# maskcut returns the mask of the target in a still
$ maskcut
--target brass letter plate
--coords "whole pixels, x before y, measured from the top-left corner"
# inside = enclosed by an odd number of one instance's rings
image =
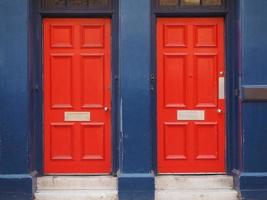
[[[76,122],[83,121],[90,121],[90,112],[65,112],[64,115],[64,121],[78,121]]]
[[[196,120],[203,120],[201,121],[205,120],[205,111],[203,110],[177,110],[177,120],[187,120],[191,121]]]

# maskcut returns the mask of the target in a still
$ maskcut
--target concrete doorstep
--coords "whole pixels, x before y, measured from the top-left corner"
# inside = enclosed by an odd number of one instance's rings
[[[208,176],[201,176],[160,176],[156,177],[156,188],[155,199],[158,200],[238,200],[238,193],[233,188],[233,178],[226,176]]]
[[[176,175],[167,176],[164,175],[156,177],[155,183],[156,183],[155,199],[158,200],[238,200],[238,193],[233,188],[233,178],[228,176],[207,175],[199,176],[201,175],[191,176],[174,176]],[[106,176],[45,176],[37,179],[37,190],[35,194],[35,200],[118,200],[117,182],[117,178]]]
[[[46,177],[41,177],[37,179],[37,190],[35,194],[35,200],[118,200],[117,183],[117,179],[113,177],[105,176],[44,176]]]

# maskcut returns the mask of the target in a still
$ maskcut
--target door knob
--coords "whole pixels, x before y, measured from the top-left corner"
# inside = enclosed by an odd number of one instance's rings
[[[221,109],[217,109],[217,113],[222,113],[222,110]]]
[[[107,112],[109,110],[108,107],[104,107],[104,111]]]

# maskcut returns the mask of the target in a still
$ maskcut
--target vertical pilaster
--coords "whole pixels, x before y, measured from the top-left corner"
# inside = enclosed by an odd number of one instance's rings
[[[239,12],[240,22],[240,48],[241,52],[240,56],[241,82],[242,99],[241,100],[241,132],[239,137],[240,145],[239,170],[235,170],[235,183],[236,187],[241,193],[244,200],[251,199],[263,200],[267,198],[267,150],[266,146],[267,142],[267,102],[266,104],[267,98],[267,66],[266,68],[267,59],[266,55],[267,49],[267,40],[265,39],[267,34],[267,15],[266,11],[267,7],[267,2],[264,0],[257,0],[253,1],[247,0],[240,0],[240,8]]]
[[[29,87],[28,64],[28,0],[1,0],[0,3],[0,199],[12,199],[28,200],[32,198],[32,179],[29,173],[29,146],[30,128],[29,117],[30,113],[29,104],[30,92]]]
[[[151,108],[150,101],[150,75],[151,53],[151,35],[150,0],[119,0],[119,60],[120,82],[121,126],[120,134],[121,140],[120,148],[119,179],[119,198],[122,200],[150,200],[154,199],[154,177],[152,173],[152,140],[150,112]]]

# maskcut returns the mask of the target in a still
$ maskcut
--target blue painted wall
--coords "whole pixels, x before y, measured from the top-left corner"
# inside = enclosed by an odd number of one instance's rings
[[[267,85],[267,81],[266,74],[267,70],[266,66],[267,56],[266,58],[267,42],[266,38],[267,30],[267,11],[266,13],[267,5],[267,0],[241,0],[241,12],[242,50],[242,84],[249,85]]]
[[[120,132],[121,136],[119,171],[119,195],[120,199],[127,200],[129,199],[134,200],[147,200],[154,199],[154,178],[151,173],[152,167],[152,139],[150,111],[151,111],[150,80],[151,50],[151,25],[150,0],[119,0],[119,68],[120,76],[121,128]]]
[[[33,67],[40,64],[40,60],[35,58],[38,52],[33,50],[40,46],[37,29],[32,29],[36,23],[40,23],[40,18],[34,18],[34,13],[30,13],[28,0],[0,0],[0,6],[0,199],[10,199],[29,200],[32,196],[32,181],[31,170],[41,169],[41,151],[38,159],[36,146],[40,145],[42,141],[38,140],[33,133],[41,133],[41,118],[32,118],[31,113],[40,108],[41,104],[32,104],[34,99],[42,99],[40,90],[36,90],[34,97],[30,85],[40,85],[41,79],[41,70]],[[151,52],[151,13],[150,0],[119,0],[119,42],[120,122],[119,171],[118,175],[119,185],[119,195],[121,199],[126,200],[130,199],[147,200],[154,199],[153,150],[153,133],[151,129],[151,111],[152,106],[150,87]],[[267,102],[240,102],[241,110],[239,117],[240,122],[239,145],[239,156],[238,161],[239,165],[234,172],[235,176],[236,188],[240,190],[245,200],[267,200]],[[267,0],[240,0],[239,18],[240,26],[240,72],[241,86],[260,85],[267,87],[267,54]],[[233,149],[237,149],[234,145],[233,143]],[[30,78],[35,76],[35,80]]]
[[[243,170],[247,172],[267,172],[267,103],[247,103],[243,105],[243,154],[244,158],[243,161]]]
[[[11,174],[28,173],[28,149],[29,125],[29,98],[28,65],[28,24],[28,0],[16,0],[12,1],[8,0],[1,0],[0,3],[0,60],[0,92],[1,90],[0,107],[1,112],[0,119],[1,141],[0,152],[0,174]]]
[[[267,50],[267,38],[266,40],[267,32],[267,1],[263,0],[256,0],[252,1],[248,0],[243,0],[241,4],[241,39],[242,79],[242,86],[251,85],[267,85],[267,58],[266,54]],[[243,103],[243,170],[250,172],[267,172],[267,150],[266,146],[267,142],[267,103],[251,102]]]
[[[119,55],[120,77],[122,112],[121,111],[122,125],[122,139],[121,150],[123,150],[121,158],[120,166],[122,173],[148,173],[151,169],[151,149],[150,114],[150,93],[149,89],[150,77],[150,63],[151,59],[150,54],[150,0],[120,0],[119,8],[119,24],[120,28],[119,37]]]
[[[119,55],[120,77],[122,113],[122,140],[121,147],[122,153],[120,167],[122,173],[149,173],[151,169],[151,159],[152,155],[151,148],[150,113],[150,63],[151,59],[150,52],[150,0],[120,0],[119,8],[119,33],[120,37],[119,42]]]
[[[241,121],[241,133],[239,138],[241,150],[239,159],[240,163],[239,171],[234,172],[236,176],[235,181],[236,188],[240,190],[244,200],[267,200],[267,118],[267,102],[262,102],[248,101],[246,102],[241,102],[242,114],[240,117]],[[266,54],[267,50],[267,11],[267,0],[240,0],[240,10],[239,14],[240,26],[240,47],[241,51],[240,58],[241,80],[241,87],[248,86],[260,86],[267,87],[267,66],[266,68],[267,58]]]
[[[30,198],[32,193],[31,178],[29,174],[29,148],[30,126],[30,122],[29,118],[30,114],[29,102],[30,96],[28,73],[28,0],[1,0],[0,3],[0,199],[14,199],[18,198],[22,200]]]

